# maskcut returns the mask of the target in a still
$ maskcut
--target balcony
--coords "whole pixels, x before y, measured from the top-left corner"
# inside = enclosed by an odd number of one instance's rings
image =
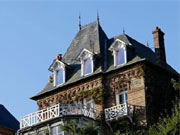
[[[66,104],[60,105],[62,104],[57,104],[53,106],[36,112],[29,114],[20,118],[20,129],[32,126],[38,124],[39,124],[48,120],[59,117],[68,116],[73,116],[79,115],[87,117],[94,119],[97,117],[97,111],[93,108],[86,108],[88,107],[82,104],[78,104],[74,105],[70,104]]]
[[[122,104],[119,104],[115,106],[105,109],[105,119],[106,121],[110,121],[126,116],[132,116],[133,112],[133,106],[131,105],[129,105],[126,103]]]

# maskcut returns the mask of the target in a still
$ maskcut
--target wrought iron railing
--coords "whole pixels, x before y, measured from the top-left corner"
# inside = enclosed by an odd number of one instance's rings
[[[82,115],[91,118],[95,119],[97,116],[98,111],[93,108],[89,108],[86,106],[82,104],[74,104],[76,105],[68,104],[57,104],[53,106],[36,112],[29,114],[20,118],[20,129],[31,126],[35,125],[53,118],[66,116],[73,115]]]
[[[124,116],[132,115],[133,111],[133,106],[129,105],[126,103],[122,104],[119,104],[115,106],[105,109],[105,119],[106,121],[110,121],[116,119],[117,119]]]

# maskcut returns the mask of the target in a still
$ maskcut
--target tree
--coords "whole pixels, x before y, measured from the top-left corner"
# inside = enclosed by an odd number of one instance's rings
[[[78,123],[74,120],[70,120],[72,121],[64,122],[66,123],[62,126],[62,130],[69,135],[98,135],[99,127],[100,126],[98,126],[94,123],[90,124],[92,123],[89,123],[85,126],[79,125],[78,127]]]
[[[150,127],[149,128],[147,131],[143,130],[138,131],[138,133],[145,135],[175,135],[179,135],[180,133],[180,103],[179,99],[180,85],[180,78],[178,82],[173,79],[172,78],[172,83],[175,90],[178,94],[177,93],[176,98],[174,102],[173,100],[174,104],[172,111],[172,113],[169,117],[168,113],[166,117],[161,117],[159,118],[159,122],[155,124]]]

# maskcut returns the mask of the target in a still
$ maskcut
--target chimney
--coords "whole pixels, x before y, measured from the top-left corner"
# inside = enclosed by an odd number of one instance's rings
[[[61,61],[62,59],[62,54],[58,54],[58,56],[56,56],[56,59]]]
[[[154,41],[154,45],[156,57],[158,63],[166,63],[166,56],[165,52],[164,39],[164,32],[160,31],[162,30],[156,26],[154,31],[152,32]]]

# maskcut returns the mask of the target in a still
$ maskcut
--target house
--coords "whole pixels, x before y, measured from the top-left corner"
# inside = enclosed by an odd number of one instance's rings
[[[84,125],[88,122],[97,121],[97,117],[103,112],[105,115],[105,121],[111,125],[111,122],[127,119],[131,122],[135,121],[139,126],[147,126],[157,121],[157,119],[164,109],[172,106],[171,102],[174,96],[173,89],[171,83],[171,78],[177,78],[179,74],[169,65],[167,64],[166,59],[164,41],[164,33],[157,26],[153,32],[155,53],[148,47],[140,43],[131,37],[124,33],[118,36],[112,38],[108,38],[100,25],[99,20],[84,26],[80,26],[78,32],[64,55],[60,54],[53,60],[48,70],[53,73],[49,78],[49,80],[44,89],[30,99],[37,101],[38,107],[38,111],[21,117],[20,122],[20,128],[19,133],[26,135],[33,135],[37,133],[39,134],[64,135],[64,133],[61,129],[61,124],[74,118],[79,124]]]
[[[12,135],[16,133],[19,128],[19,123],[13,115],[1,104],[0,105],[0,135]]]

